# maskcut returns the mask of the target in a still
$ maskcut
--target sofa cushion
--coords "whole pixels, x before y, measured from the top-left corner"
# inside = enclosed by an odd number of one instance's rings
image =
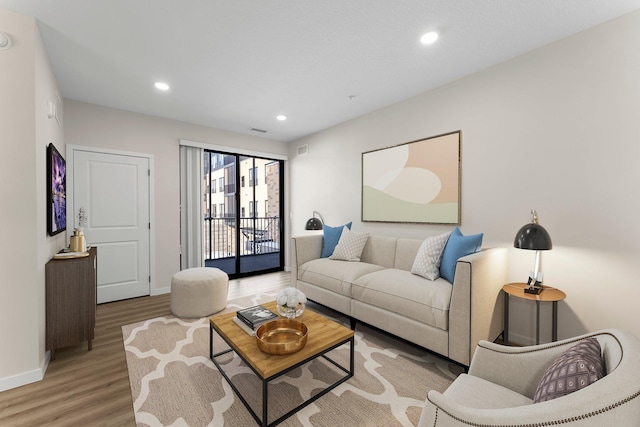
[[[566,395],[583,388],[601,379],[604,375],[604,369],[600,345],[597,339],[592,337],[583,341],[564,352],[548,367],[538,385],[534,397],[535,403],[551,400]]]
[[[457,260],[462,257],[478,252],[481,248],[483,236],[483,233],[467,236],[463,236],[458,227],[456,227],[451,234],[443,252],[440,268],[440,276],[444,278],[452,284],[454,281],[455,271]]]
[[[370,235],[364,248],[361,257],[361,261],[382,266],[388,268],[393,268],[396,260],[398,239],[394,237],[378,236]]]
[[[524,406],[532,404],[532,400],[523,395],[497,384],[472,375],[464,374],[460,374],[456,379],[447,389],[443,394],[452,399],[461,406],[469,408],[480,409],[499,409]]]
[[[363,232],[355,232],[346,227],[344,227],[339,241],[332,254],[329,258],[333,260],[353,261],[357,262],[359,261],[363,250],[368,238],[369,233]]]
[[[396,258],[394,264],[392,267],[397,269],[410,271],[413,265],[416,256],[422,243],[422,241],[418,239],[401,238],[397,240]]]
[[[338,227],[334,227],[323,225],[323,243],[321,255],[322,258],[328,258],[334,251],[335,247],[338,243],[342,233],[344,227],[351,228],[352,222],[346,224]]]
[[[436,236],[430,237],[424,240],[415,258],[413,265],[411,269],[411,273],[416,274],[430,280],[434,280],[440,277],[440,266],[443,250],[451,233],[447,233]]]
[[[452,288],[450,284],[441,279],[430,281],[404,270],[394,269],[385,269],[366,274],[355,280],[352,287],[352,297],[357,300],[390,311],[443,330],[448,330],[448,317]]]
[[[372,272],[382,270],[383,267],[362,262],[351,262],[332,260],[325,258],[321,258],[306,262],[298,267],[298,280],[306,282],[327,290],[351,297],[352,292],[351,288],[354,281],[362,276]]]

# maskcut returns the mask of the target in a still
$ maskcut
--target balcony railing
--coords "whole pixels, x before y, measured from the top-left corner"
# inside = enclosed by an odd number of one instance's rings
[[[238,251],[240,256],[279,252],[280,230],[280,217],[270,217],[240,218],[240,246]],[[205,260],[211,260],[236,256],[236,230],[237,224],[235,218],[215,218],[207,217],[204,221],[204,240]]]

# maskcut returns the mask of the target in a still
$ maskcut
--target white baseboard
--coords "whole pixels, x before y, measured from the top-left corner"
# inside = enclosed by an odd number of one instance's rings
[[[513,345],[524,346],[528,346],[535,345],[535,339],[523,335],[517,334],[515,334],[510,332],[509,335],[509,343]]]
[[[0,392],[23,386],[32,383],[40,381],[43,379],[51,357],[50,351],[46,351],[45,358],[43,364],[39,369],[35,369],[31,371],[8,377],[0,378]]]
[[[169,285],[169,287],[157,288],[155,289],[151,292],[151,296],[166,294],[171,292],[171,288]]]
[[[171,292],[171,288],[169,285],[168,287],[158,288],[156,288],[152,290],[150,295],[153,296],[159,295],[166,294]],[[286,266],[284,268],[285,273],[286,272],[291,272],[291,271],[290,267]]]

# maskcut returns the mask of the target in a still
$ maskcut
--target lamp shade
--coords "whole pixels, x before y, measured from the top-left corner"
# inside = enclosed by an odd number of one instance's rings
[[[533,250],[552,250],[552,242],[549,234],[543,226],[532,222],[525,225],[518,231],[514,240],[514,248]]]
[[[313,217],[306,222],[305,230],[322,230],[323,225],[321,220],[317,218]]]

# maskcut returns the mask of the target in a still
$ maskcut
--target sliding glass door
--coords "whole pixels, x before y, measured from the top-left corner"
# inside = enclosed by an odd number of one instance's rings
[[[283,196],[283,161],[205,150],[203,162],[204,168],[204,236],[205,265],[219,268],[224,271],[232,278],[274,271],[284,270],[283,237],[283,227],[282,222],[284,205]]]

